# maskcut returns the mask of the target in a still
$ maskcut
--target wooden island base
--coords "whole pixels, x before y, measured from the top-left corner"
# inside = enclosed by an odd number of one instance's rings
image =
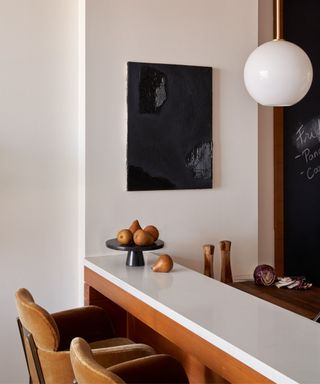
[[[116,330],[117,336],[127,337],[136,342],[150,345],[159,353],[167,353],[174,357],[181,362],[185,369],[191,383],[229,383],[226,380],[199,362],[199,360],[192,355],[189,355],[182,350],[176,345],[171,342],[140,321],[129,313],[125,311],[115,303],[105,297],[93,288],[86,284],[85,285],[85,304],[97,305],[107,310],[116,326]]]
[[[179,360],[184,367],[191,383],[197,384],[208,383],[244,383],[248,384],[265,383],[271,383],[271,381],[252,369],[179,324],[117,286],[85,266],[84,276],[85,284],[85,304],[99,305],[108,311],[116,328],[118,336],[126,336],[137,342],[145,343],[151,346],[159,353],[167,353]]]

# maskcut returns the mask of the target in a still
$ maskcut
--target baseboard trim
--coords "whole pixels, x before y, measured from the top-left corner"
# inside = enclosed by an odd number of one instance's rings
[[[244,281],[253,280],[253,276],[251,275],[237,275],[233,277],[234,282],[239,282]]]

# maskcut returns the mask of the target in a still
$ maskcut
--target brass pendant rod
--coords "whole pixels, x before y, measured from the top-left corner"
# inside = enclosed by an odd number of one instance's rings
[[[281,10],[282,10],[281,4],[282,6],[281,0],[276,0],[276,40],[282,39],[282,26],[281,24],[282,14]]]

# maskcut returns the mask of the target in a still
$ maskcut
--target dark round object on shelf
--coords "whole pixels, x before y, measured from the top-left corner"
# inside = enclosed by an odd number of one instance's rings
[[[273,284],[275,282],[276,278],[276,274],[274,269],[271,265],[261,264],[263,265],[258,265],[255,269],[253,274],[256,285],[263,286],[269,286]]]

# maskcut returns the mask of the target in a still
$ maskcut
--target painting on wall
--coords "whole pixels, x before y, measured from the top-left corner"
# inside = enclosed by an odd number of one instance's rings
[[[128,62],[128,92],[127,96],[128,112],[127,175],[127,191],[156,190],[199,189],[212,188],[212,92],[212,67],[181,65]]]

